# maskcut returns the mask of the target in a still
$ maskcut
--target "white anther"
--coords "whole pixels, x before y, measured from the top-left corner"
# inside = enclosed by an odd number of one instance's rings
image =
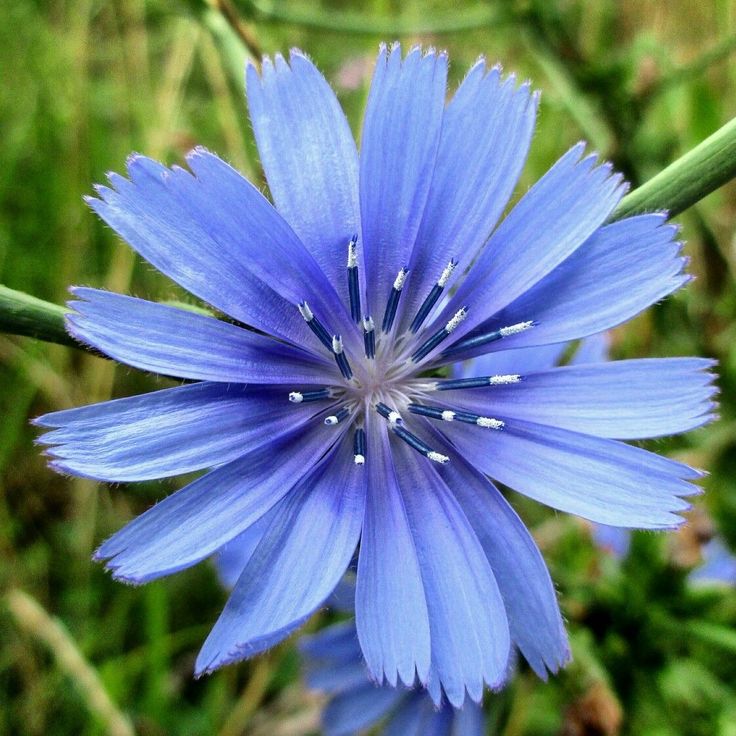
[[[498,375],[490,376],[488,380],[489,385],[504,385],[517,383],[521,381],[521,375],[517,374],[508,374],[504,375]]]
[[[394,282],[393,287],[396,291],[401,291],[404,285],[408,273],[408,269],[402,268],[398,273]]]
[[[501,429],[505,426],[505,422],[493,418],[480,416],[476,420],[476,425],[481,427],[493,429]]]
[[[357,258],[357,245],[355,241],[351,239],[348,245],[348,252],[347,267],[352,268],[357,267],[358,263]]]
[[[393,427],[403,422],[402,418],[399,412],[395,411],[391,411],[388,416],[387,419],[391,427]]]
[[[354,456],[354,464],[362,466],[365,462],[365,456],[361,454],[357,454],[355,455]]]
[[[467,310],[464,306],[459,310],[458,310],[445,326],[445,330],[449,333],[455,330],[462,321],[466,318],[467,314]]]
[[[369,318],[364,318],[362,322],[364,331],[367,332],[373,331],[375,329],[375,325],[374,321],[372,317],[367,317]]]
[[[446,410],[442,412],[441,416],[443,421],[450,422],[454,420],[455,416],[455,412],[448,410]]]
[[[449,279],[453,272],[457,264],[453,259],[446,266],[437,282],[437,285],[442,288],[444,288]]]
[[[534,321],[526,321],[505,327],[500,329],[499,332],[502,337],[507,337],[513,335],[518,334],[525,331],[530,328],[534,325]]]
[[[314,317],[314,315],[308,305],[306,301],[305,301],[298,305],[298,308],[302,316],[306,322],[310,322]]]
[[[338,417],[334,415],[329,415],[324,421],[325,425],[332,426],[336,425],[339,421]]]
[[[449,461],[449,457],[435,451],[430,451],[427,455],[428,459],[441,464],[445,464]]]
[[[289,395],[289,401],[293,403],[301,403],[303,400],[303,394],[300,392],[295,392],[290,392]]]
[[[341,336],[335,335],[332,339],[332,349],[335,354],[339,354],[343,352],[343,344]]]

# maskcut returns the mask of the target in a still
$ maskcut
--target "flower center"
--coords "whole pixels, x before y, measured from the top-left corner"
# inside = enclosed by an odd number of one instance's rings
[[[358,267],[357,234],[348,242],[347,279],[350,316],[363,334],[363,355],[346,355],[342,335],[331,333],[304,300],[297,307],[312,333],[332,355],[338,370],[331,385],[304,392],[292,391],[288,399],[294,403],[331,401],[324,418],[324,425],[333,426],[348,422],[354,425],[354,456],[356,465],[364,465],[366,457],[365,417],[373,410],[383,417],[394,434],[431,460],[443,464],[449,461],[448,457],[436,451],[405,426],[405,418],[410,414],[445,422],[458,421],[493,430],[501,430],[506,424],[501,420],[450,408],[440,399],[440,407],[431,403],[437,392],[517,383],[522,378],[518,375],[490,376],[470,379],[440,380],[419,377],[426,359],[452,334],[468,315],[468,306],[459,308],[444,326],[422,339],[416,337],[439,301],[458,263],[454,258],[450,260],[418,309],[407,332],[396,336],[394,327],[402,294],[409,272],[408,266],[399,269],[388,297],[379,332],[372,316],[362,313]],[[531,320],[498,329],[473,332],[457,341],[441,354],[445,357],[522,332],[535,325]]]

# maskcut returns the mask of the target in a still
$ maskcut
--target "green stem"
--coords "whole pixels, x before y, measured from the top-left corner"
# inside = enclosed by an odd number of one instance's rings
[[[252,20],[290,24],[321,31],[327,31],[355,35],[395,36],[454,33],[472,30],[498,24],[499,14],[495,8],[485,5],[479,5],[460,12],[450,12],[423,20],[420,16],[378,17],[358,12],[341,10],[335,8],[325,9],[318,7],[315,3],[295,2],[283,3],[272,0],[236,0],[236,4],[244,17]]]
[[[644,184],[624,197],[610,219],[615,220],[646,211],[667,210],[671,216],[679,214],[736,176],[736,117],[697,146],[682,156]]]
[[[43,340],[68,346],[81,347],[67,332],[64,325],[64,318],[67,311],[64,307],[42,300],[22,292],[0,285],[0,332],[28,336]]]

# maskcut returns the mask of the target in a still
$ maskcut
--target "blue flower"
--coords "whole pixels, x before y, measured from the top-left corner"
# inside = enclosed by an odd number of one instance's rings
[[[704,544],[701,549],[702,563],[690,572],[689,579],[692,583],[736,586],[736,557],[720,537],[715,536]]]
[[[301,637],[300,648],[305,659],[306,681],[311,688],[325,692],[330,698],[323,711],[322,724],[325,736],[351,736],[382,723],[382,728],[377,732],[387,736],[483,736],[486,732],[486,721],[482,708],[468,699],[461,709],[456,709],[443,700],[438,708],[425,690],[402,687],[378,686],[370,680],[363,658],[354,623],[347,621],[329,627],[315,635]]]
[[[446,105],[446,54],[394,47],[379,52],[364,119],[360,155],[331,87],[300,51],[247,69],[247,92],[252,124],[273,202],[214,154],[198,148],[186,158],[190,171],[135,155],[128,162],[129,179],[115,174],[88,204],[143,258],[228,319],[87,288],[75,288],[67,327],[74,336],[122,363],[195,383],[41,417],[55,469],[117,483],[211,470],[132,521],[96,552],[119,580],[139,584],[190,567],[244,533],[255,549],[196,661],[199,675],[262,651],[298,628],[331,594],[358,548],[356,604],[357,633],[369,670],[376,681],[424,683],[437,703],[444,694],[456,706],[504,683],[512,642],[542,678],[570,657],[562,620],[547,568],[528,531],[488,476],[548,505],[601,523],[655,529],[676,527],[700,472],[620,441],[690,430],[711,418],[711,361],[696,359],[642,360],[541,370],[519,364],[517,371],[469,379],[444,378],[438,368],[476,356],[576,339],[623,322],[688,281],[675,229],[660,212],[605,224],[625,191],[621,178],[576,145],[559,160],[498,224],[522,169],[535,125],[538,95],[479,60]]]

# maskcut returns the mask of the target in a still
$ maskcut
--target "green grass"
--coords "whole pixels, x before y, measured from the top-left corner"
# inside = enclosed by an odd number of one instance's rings
[[[453,86],[480,53],[531,80],[544,91],[537,133],[521,189],[533,182],[569,145],[584,137],[636,185],[648,179],[736,115],[736,0],[651,2],[514,0],[458,3],[450,14],[444,2],[277,2],[233,0],[243,25],[240,36],[213,4],[156,0],[10,0],[0,12],[0,120],[0,283],[61,304],[70,284],[94,285],[161,300],[187,298],[142,262],[88,211],[81,198],[110,170],[121,170],[131,150],[176,163],[194,144],[208,145],[259,182],[261,177],[241,89],[243,59],[251,53],[273,53],[297,45],[308,51],[332,81],[358,135],[372,57],[381,38],[433,44],[449,49]],[[141,736],[249,733],[264,736],[316,733],[319,700],[299,685],[297,658],[289,642],[265,656],[195,682],[190,675],[195,655],[226,598],[209,563],[141,588],[122,587],[89,559],[97,543],[178,485],[176,481],[113,487],[55,475],[45,467],[28,420],[42,412],[162,387],[166,382],[65,347],[0,334],[0,733],[99,736],[128,721]],[[598,702],[610,728],[619,721],[622,734],[730,736],[736,733],[735,592],[689,588],[676,551],[684,546],[683,536],[637,534],[630,558],[621,566],[595,549],[582,523],[513,496],[514,503],[538,535],[558,587],[571,632],[575,661],[563,674],[544,685],[523,669],[510,688],[490,701],[494,731],[509,736],[594,733],[570,730]],[[721,361],[721,420],[711,427],[653,446],[709,470],[701,506],[732,545],[736,544],[736,304],[734,238],[736,187],[728,185],[679,217],[696,282],[614,333],[615,357],[703,354]],[[56,617],[63,627],[60,640],[44,616]],[[35,601],[41,617],[22,615]]]

